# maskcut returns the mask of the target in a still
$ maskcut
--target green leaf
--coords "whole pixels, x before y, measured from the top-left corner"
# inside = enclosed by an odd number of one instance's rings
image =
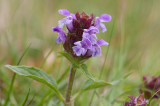
[[[123,77],[117,80],[110,82],[113,86],[114,85],[118,84],[123,80],[127,78],[128,78],[129,74],[130,76],[132,72],[131,72],[127,74]]]
[[[66,57],[72,64],[74,66],[78,68],[79,68],[79,62],[72,57],[72,56],[65,52],[59,52],[62,56]]]
[[[101,80],[95,80],[95,81],[90,79],[86,81],[82,89],[82,91],[90,90],[93,89],[102,87],[106,86],[111,85],[111,84]]]
[[[113,85],[102,80],[99,80],[91,75],[88,70],[86,65],[84,64],[82,64],[81,67],[83,70],[83,71],[85,74],[85,75],[90,79],[86,81],[82,89],[82,91],[84,91],[88,90],[102,87],[110,85]]]
[[[113,81],[109,83],[102,80],[99,80],[91,75],[88,70],[86,65],[84,64],[82,64],[81,67],[83,71],[83,73],[89,78],[88,82],[87,80],[83,88],[81,89],[86,90],[97,88],[102,87],[109,85],[115,85],[119,83],[123,80],[127,78],[132,72],[131,72],[127,74],[123,77],[118,80]]]
[[[24,66],[16,66],[6,65],[6,67],[10,69],[19,75],[26,76],[24,77],[29,77],[33,79],[43,83],[55,90],[57,90],[57,83],[53,80],[51,76],[47,75],[46,73],[39,69],[34,67]]]
[[[83,71],[88,78],[95,81],[97,79],[93,77],[89,72],[86,65],[84,64],[82,64],[81,67],[83,70]]]
[[[58,90],[57,84],[55,80],[49,75],[46,74],[46,73],[39,69],[34,67],[24,66],[15,66],[7,65],[5,66],[19,75],[31,78],[39,82],[43,83],[48,86],[55,91],[55,92],[60,99],[64,102],[63,98],[59,91]]]

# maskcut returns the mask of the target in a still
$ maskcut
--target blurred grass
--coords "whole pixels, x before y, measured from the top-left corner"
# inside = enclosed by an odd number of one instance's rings
[[[0,102],[4,102],[5,97],[7,93],[13,73],[8,71],[4,68],[4,64],[15,64],[18,60],[25,47],[31,42],[31,47],[20,64],[29,65],[40,67],[48,53],[52,48],[52,51],[46,60],[42,68],[48,73],[58,80],[62,75],[69,65],[66,59],[57,57],[57,52],[62,50],[62,47],[55,42],[57,34],[52,32],[52,27],[57,26],[57,21],[64,17],[57,13],[59,9],[65,8],[74,13],[78,11],[84,11],[89,14],[94,13],[97,17],[104,13],[112,15],[112,22],[106,24],[108,31],[104,33],[100,33],[98,38],[102,38],[108,41],[110,37],[112,27],[114,23],[113,35],[111,40],[110,47],[102,76],[102,79],[108,81],[115,80],[121,77],[126,73],[131,71],[134,73],[127,79],[115,87],[98,89],[97,91],[99,95],[103,94],[103,99],[97,99],[96,95],[93,100],[94,105],[100,106],[106,103],[116,106],[123,104],[124,100],[126,100],[128,95],[138,96],[138,92],[137,88],[141,82],[141,75],[154,75],[158,76],[160,72],[160,51],[159,47],[160,33],[160,21],[159,23],[160,16],[159,12],[160,8],[160,0],[86,0],[72,0],[68,1],[62,0],[47,0],[43,1],[35,0],[0,0]],[[55,95],[48,92],[49,88],[27,78],[17,76],[17,77],[11,97],[10,105],[17,105],[22,103],[28,92],[29,87],[30,89],[30,94],[27,103],[33,98],[33,100],[30,105],[37,105],[42,99],[44,97],[42,105],[49,105],[58,102]],[[105,59],[105,55],[107,51],[107,47],[102,47],[103,51],[103,55],[100,57],[91,59],[87,62],[88,68],[92,74],[98,77],[102,66]],[[75,106],[81,106],[88,105],[91,98],[90,95],[94,92],[90,91],[81,95],[75,102]],[[73,94],[77,92],[81,85],[86,79],[80,72],[77,72]],[[64,95],[66,89],[67,77],[59,84]],[[129,92],[125,91],[132,90]]]

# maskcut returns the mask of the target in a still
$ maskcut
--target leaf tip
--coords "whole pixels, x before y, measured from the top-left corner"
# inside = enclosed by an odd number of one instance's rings
[[[6,64],[8,65],[5,65],[6,68],[8,68],[12,65]]]

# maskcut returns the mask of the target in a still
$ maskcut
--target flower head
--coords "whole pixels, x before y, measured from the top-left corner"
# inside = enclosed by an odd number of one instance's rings
[[[75,14],[71,13],[67,10],[66,9],[63,9],[59,10],[59,13],[65,16],[67,16],[66,17],[58,21],[58,26],[53,28],[53,31],[58,33],[58,35],[57,40],[56,38],[57,43],[63,42],[63,46],[66,52],[76,58],[86,59],[90,57],[100,56],[102,53],[100,45],[108,45],[108,42],[105,41],[101,39],[99,41],[96,35],[96,33],[99,33],[99,29],[101,29],[103,33],[104,32],[106,31],[106,27],[105,26],[102,22],[107,22],[111,21],[111,16],[107,14],[103,14],[99,17],[96,17],[96,19],[92,13],[90,16],[88,15],[84,12],[80,13],[78,12]],[[67,29],[67,30],[66,34],[62,29],[65,25]]]
[[[125,102],[124,106],[147,106],[147,102],[144,97],[144,94],[141,94],[141,95],[137,97],[131,96],[129,96],[130,100],[129,102]]]
[[[148,99],[152,96],[152,92],[155,93],[157,92],[157,94],[152,97],[155,98],[160,98],[160,76],[157,77],[153,76],[150,78],[149,79],[145,76],[143,76],[143,84],[141,86],[140,92],[144,92],[145,98],[149,98]],[[143,89],[144,87],[144,91]]]

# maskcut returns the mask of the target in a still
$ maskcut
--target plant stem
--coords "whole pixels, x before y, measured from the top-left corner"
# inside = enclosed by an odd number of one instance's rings
[[[68,82],[66,96],[66,104],[69,106],[71,98],[72,88],[73,84],[76,71],[76,68],[72,66],[70,70],[69,82]]]
[[[15,72],[12,78],[11,84],[9,90],[6,101],[5,102],[4,106],[7,106],[8,104],[9,98],[10,100],[10,95],[12,91],[14,82],[16,77],[16,73]]]

